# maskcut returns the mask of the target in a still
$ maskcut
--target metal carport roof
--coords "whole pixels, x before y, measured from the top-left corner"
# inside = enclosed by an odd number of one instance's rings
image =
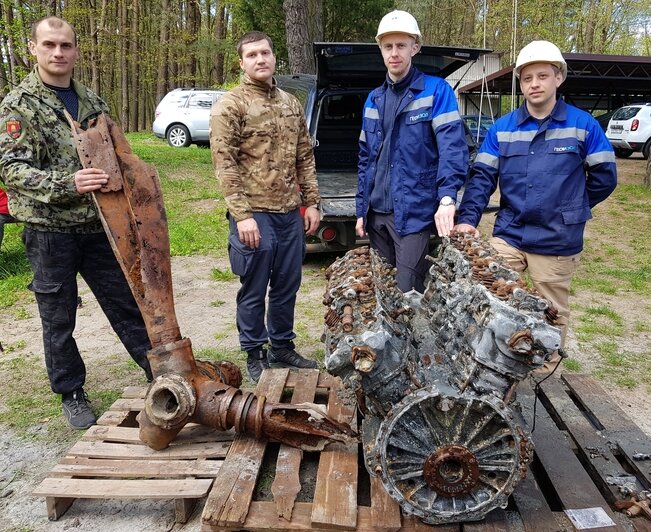
[[[558,90],[568,101],[577,103],[581,108],[610,110],[629,103],[651,101],[651,56],[633,56],[563,53],[568,65],[568,77]],[[511,95],[513,65],[486,76],[487,92],[494,94]],[[482,79],[459,88],[459,94],[474,95],[481,93]],[[519,83],[515,82],[516,93],[520,94]]]

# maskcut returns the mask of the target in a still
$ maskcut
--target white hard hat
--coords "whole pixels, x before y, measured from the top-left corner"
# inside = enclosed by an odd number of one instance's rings
[[[548,41],[533,41],[522,48],[517,58],[515,68],[515,75],[519,77],[522,68],[527,65],[535,63],[548,63],[557,67],[561,71],[563,82],[567,76],[567,65],[558,47],[554,44]]]
[[[394,33],[403,33],[408,34],[415,38],[417,43],[419,43],[421,39],[421,34],[416,20],[409,12],[398,10],[394,10],[383,17],[380,21],[375,39],[379,44],[382,37],[387,34]]]

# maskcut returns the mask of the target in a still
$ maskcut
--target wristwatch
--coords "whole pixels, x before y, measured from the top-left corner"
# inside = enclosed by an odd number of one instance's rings
[[[454,205],[457,203],[456,202],[452,197],[448,196],[443,196],[440,201],[440,205],[443,206],[447,206]]]

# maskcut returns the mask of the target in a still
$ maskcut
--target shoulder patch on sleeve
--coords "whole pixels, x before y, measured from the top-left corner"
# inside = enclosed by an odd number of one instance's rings
[[[10,119],[5,122],[6,126],[6,131],[9,136],[14,139],[18,139],[21,135],[22,131],[22,126],[20,121],[15,119]]]

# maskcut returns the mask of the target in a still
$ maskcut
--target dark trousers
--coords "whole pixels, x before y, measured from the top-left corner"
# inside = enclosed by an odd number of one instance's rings
[[[150,345],[144,322],[124,275],[113,253],[105,233],[81,234],[46,232],[25,228],[23,238],[27,254],[33,273],[33,279],[29,286],[35,295],[42,323],[45,360],[51,387],[54,393],[65,394],[76,390],[85,384],[86,369],[73,336],[76,320],[78,290],[77,277],[78,272],[89,286],[114,330],[133,359],[149,376],[151,371],[146,355]]]
[[[236,317],[241,349],[246,352],[269,341],[275,347],[285,346],[295,338],[294,327],[294,313],[296,297],[301,281],[303,259],[305,255],[305,246],[303,222],[298,210],[286,214],[270,213],[253,213],[261,235],[260,246],[256,249],[251,248],[242,243],[239,239],[235,222],[230,218],[229,255],[232,272],[240,277],[241,287],[237,295],[237,313]],[[265,307],[268,294],[268,308]]]
[[[427,231],[401,236],[396,232],[393,214],[385,214],[368,211],[366,230],[372,247],[390,264],[396,268],[396,282],[401,291],[406,292],[414,288],[420,292],[424,292],[424,282],[427,270],[427,264],[425,260],[431,231]]]

